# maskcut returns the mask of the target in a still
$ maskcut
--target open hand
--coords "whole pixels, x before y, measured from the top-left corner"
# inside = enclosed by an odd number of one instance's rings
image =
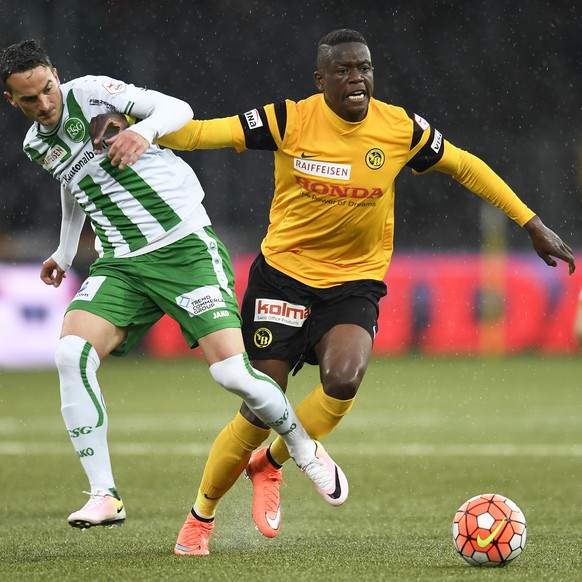
[[[524,225],[530,236],[534,249],[540,258],[548,265],[552,267],[556,267],[557,263],[552,257],[562,260],[568,264],[569,268],[569,275],[573,274],[575,270],[575,259],[572,249],[555,233],[544,225],[539,217],[536,216]]]

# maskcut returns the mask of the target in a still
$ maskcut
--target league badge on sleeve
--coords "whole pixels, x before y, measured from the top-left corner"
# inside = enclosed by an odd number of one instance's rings
[[[103,88],[112,95],[116,95],[122,93],[126,91],[126,84],[120,81],[108,80],[102,84]]]
[[[414,117],[415,122],[421,127],[421,129],[424,131],[428,128],[430,124],[423,118],[417,114],[415,112]]]

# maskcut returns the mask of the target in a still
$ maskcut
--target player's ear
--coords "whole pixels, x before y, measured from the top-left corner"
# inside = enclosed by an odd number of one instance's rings
[[[6,99],[13,107],[17,107],[17,105],[13,99],[11,93],[8,91],[4,91],[4,93],[3,94]]]
[[[317,88],[320,92],[323,92],[324,90],[323,76],[319,71],[315,71],[314,74],[314,81]]]
[[[52,71],[55,78],[57,82],[58,87],[61,84],[60,79],[58,75],[58,72],[56,68],[53,68]]]

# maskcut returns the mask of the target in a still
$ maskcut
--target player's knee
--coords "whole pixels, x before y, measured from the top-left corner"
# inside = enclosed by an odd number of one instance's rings
[[[355,397],[364,376],[365,368],[351,367],[345,367],[343,368],[336,368],[325,371],[322,375],[322,382],[324,391],[327,395],[340,400],[347,400]]]
[[[220,385],[230,392],[237,394],[243,399],[247,397],[247,388],[248,382],[244,382],[249,377],[249,372],[246,366],[243,353],[226,359],[211,365],[209,370],[214,380]]]
[[[85,340],[77,336],[70,335],[64,337],[59,340],[55,354],[55,361],[59,375],[61,400],[61,410],[65,419],[69,416],[70,410],[74,414],[83,398],[86,398],[88,394],[85,382],[91,383],[93,393],[98,393],[98,384],[96,380],[96,371],[100,363],[99,358],[94,348]]]
[[[54,358],[58,370],[62,370],[71,367],[79,368],[82,356],[85,352],[87,363],[93,362],[97,367],[99,364],[99,359],[95,351],[88,342],[80,337],[72,335],[68,335],[61,338],[58,343]]]

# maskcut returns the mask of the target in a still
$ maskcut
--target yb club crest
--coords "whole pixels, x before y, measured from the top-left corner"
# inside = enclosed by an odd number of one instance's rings
[[[381,149],[377,148],[373,148],[367,152],[365,159],[366,164],[369,168],[373,170],[377,170],[381,168],[385,161],[385,157],[384,153]]]

